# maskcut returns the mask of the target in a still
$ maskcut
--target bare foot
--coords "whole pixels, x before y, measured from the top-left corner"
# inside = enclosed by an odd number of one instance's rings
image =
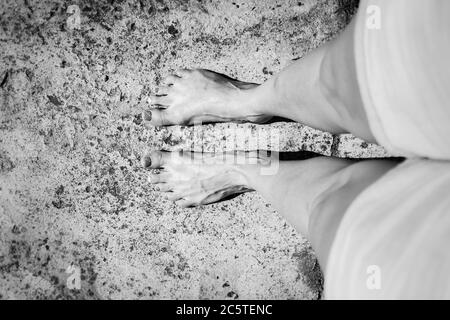
[[[250,153],[217,154],[169,152],[154,151],[146,155],[143,159],[143,163],[144,167],[154,169],[164,168],[159,174],[153,173],[149,174],[149,182],[155,184],[159,191],[167,193],[167,198],[182,207],[190,207],[203,205],[213,203],[232,195],[254,190],[249,184],[249,180],[248,175],[254,173],[265,160],[260,158],[256,153]]]
[[[165,81],[165,86],[161,87],[158,95],[152,95],[149,100],[151,104],[161,108],[144,111],[143,118],[146,124],[154,126],[173,125],[183,125],[206,122],[249,122],[260,123],[267,122],[272,117],[263,114],[254,108],[250,100],[249,90],[259,85],[251,83],[247,83],[232,79],[224,75],[206,70],[199,69],[197,70],[183,70],[179,71],[179,75],[171,75]]]

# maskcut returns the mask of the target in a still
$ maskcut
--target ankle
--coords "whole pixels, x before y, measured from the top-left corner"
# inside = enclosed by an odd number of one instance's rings
[[[254,84],[249,84],[245,88],[241,88],[237,96],[237,104],[246,110],[249,115],[267,115],[264,105],[263,99],[261,99],[264,88],[261,89],[262,85]]]
[[[241,178],[246,187],[252,190],[257,190],[260,184],[265,182],[268,177],[277,175],[279,170],[279,160],[277,156],[271,156],[263,155],[259,152],[249,152],[251,153],[246,153],[246,157],[243,161],[242,157],[240,162],[234,166],[234,168],[239,174]]]

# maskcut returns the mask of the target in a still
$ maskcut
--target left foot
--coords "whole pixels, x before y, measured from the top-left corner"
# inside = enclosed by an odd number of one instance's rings
[[[242,153],[232,154],[213,154],[170,152],[165,152],[155,151],[144,156],[143,161],[144,167],[154,169],[163,168],[159,174],[153,173],[149,175],[149,182],[156,185],[157,190],[167,193],[167,198],[182,207],[190,207],[203,205],[217,202],[231,195],[247,192],[253,190],[249,185],[247,175],[250,171],[256,169],[254,165],[249,164],[249,154]],[[250,155],[254,163],[261,163],[261,159],[254,155]]]

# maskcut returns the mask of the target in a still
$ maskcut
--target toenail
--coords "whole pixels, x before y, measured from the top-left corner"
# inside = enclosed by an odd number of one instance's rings
[[[152,163],[151,158],[150,156],[144,156],[143,161],[143,165],[145,168],[150,167]]]
[[[145,110],[143,116],[144,120],[149,121],[151,121],[152,117],[152,112],[147,110],[146,112]]]

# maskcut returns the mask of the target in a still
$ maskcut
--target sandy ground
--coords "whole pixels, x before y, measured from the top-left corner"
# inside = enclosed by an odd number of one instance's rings
[[[141,115],[148,94],[155,91],[162,78],[174,69],[196,67],[209,68],[246,81],[260,82],[336,34],[348,21],[349,7],[342,4],[346,1],[211,1],[202,0],[112,1],[32,1],[1,0],[0,13],[0,298],[121,299],[186,298],[191,299],[316,299],[321,295],[322,279],[319,267],[309,244],[298,234],[257,194],[246,194],[229,201],[201,208],[183,210],[166,201],[146,183],[146,172],[139,166],[143,151],[158,143],[156,131],[143,128]],[[80,29],[71,30],[73,15],[66,11],[73,3],[81,9]],[[79,288],[71,282],[79,271],[81,283]]]

